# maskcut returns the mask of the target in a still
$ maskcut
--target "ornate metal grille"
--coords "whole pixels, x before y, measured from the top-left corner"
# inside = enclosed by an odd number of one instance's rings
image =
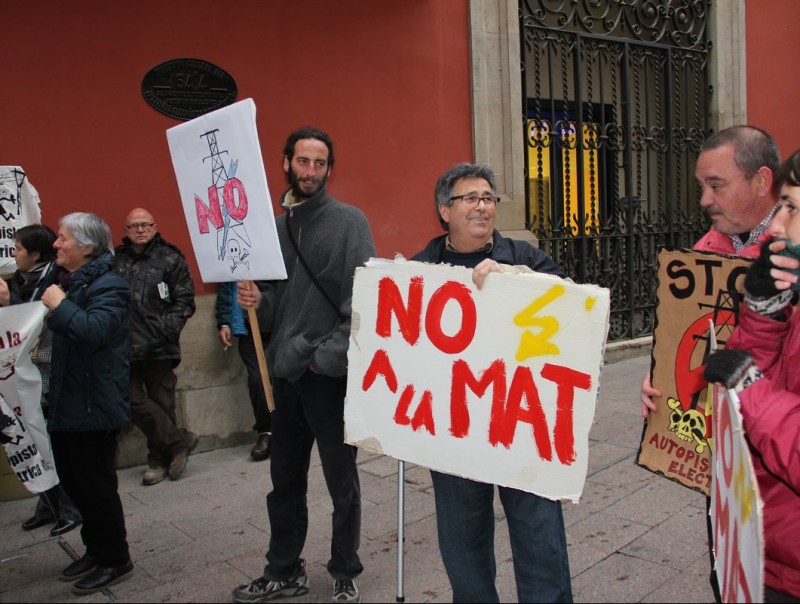
[[[658,245],[690,247],[709,226],[699,204],[699,190],[692,175],[701,143],[709,135],[706,20],[711,0],[520,0],[521,36],[523,42],[523,92],[527,146],[526,167],[528,225],[542,247],[577,282],[598,284],[612,290],[610,341],[630,339],[652,333],[655,303],[655,267]]]

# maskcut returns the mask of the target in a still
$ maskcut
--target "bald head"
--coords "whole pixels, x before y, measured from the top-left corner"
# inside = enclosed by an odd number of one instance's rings
[[[135,208],[130,212],[126,218],[125,227],[127,236],[130,241],[135,252],[140,253],[144,248],[153,238],[157,231],[157,225],[152,214],[148,211],[142,208]]]

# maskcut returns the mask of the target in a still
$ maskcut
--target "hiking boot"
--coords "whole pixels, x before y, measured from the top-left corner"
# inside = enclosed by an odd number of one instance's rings
[[[155,465],[150,465],[144,473],[142,480],[142,485],[149,486],[159,483],[165,479],[167,471],[166,467]]]
[[[336,579],[334,583],[332,602],[352,602],[357,603],[361,602],[361,598],[358,579],[354,578],[352,579]]]
[[[243,603],[265,602],[278,597],[295,597],[304,595],[309,592],[309,582],[304,568],[305,563],[302,559],[299,571],[292,577],[284,581],[275,581],[262,577],[256,579],[249,584],[241,585],[232,592],[234,602]]]
[[[187,448],[181,450],[174,456],[167,472],[169,476],[172,480],[177,480],[185,469],[188,463],[188,458],[191,453],[198,445],[200,437],[194,433],[188,432],[189,443]]]

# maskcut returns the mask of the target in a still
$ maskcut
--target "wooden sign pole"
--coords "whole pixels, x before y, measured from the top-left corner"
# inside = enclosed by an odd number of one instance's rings
[[[250,327],[254,342],[263,387],[267,403],[268,410],[271,412],[275,410],[275,406],[273,396],[268,370],[266,363],[259,325],[255,308],[249,307],[247,310]],[[249,287],[252,281],[247,280],[243,282]]]

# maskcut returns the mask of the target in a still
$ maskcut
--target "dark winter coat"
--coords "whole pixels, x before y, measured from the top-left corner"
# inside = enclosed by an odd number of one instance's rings
[[[276,218],[276,226],[288,280],[257,283],[264,296],[258,310],[260,331],[272,334],[268,352],[268,363],[271,376],[292,381],[299,379],[312,363],[320,374],[335,377],[346,376],[351,319],[351,307],[355,269],[363,265],[375,252],[371,231],[365,215],[361,210],[336,200],[324,189],[301,204],[286,209],[286,192],[281,199],[281,205],[288,211]],[[320,292],[300,262],[288,237],[287,228],[291,229],[300,251],[318,282],[336,307],[332,306]]]
[[[524,265],[537,272],[556,275],[563,278],[565,275],[545,252],[525,242],[503,237],[498,231],[494,229],[492,238],[493,242],[492,250],[486,256],[501,264],[514,265]],[[411,260],[433,263],[446,263],[473,268],[480,260],[477,255],[448,253],[445,250],[447,235],[442,235],[431,240],[423,250],[414,256]],[[471,263],[466,258],[467,256],[476,256]]]
[[[763,503],[764,564],[764,582],[768,588],[800,598],[800,373],[797,368],[797,359],[800,354],[800,313],[795,309],[780,320],[764,317],[744,304],[738,318],[738,325],[726,343],[726,349],[743,349],[751,353],[764,376],[742,391],[739,395],[745,435],[750,446],[752,461]]]
[[[116,272],[129,283],[133,300],[131,323],[132,327],[132,342],[131,357],[132,361],[145,360],[174,360],[177,365],[181,357],[179,340],[180,334],[186,322],[195,313],[194,286],[189,269],[181,250],[167,242],[157,233],[139,254],[135,252],[130,240],[126,237],[121,245],[116,248],[114,263]]]
[[[113,272],[113,258],[109,251],[100,257],[92,260],[75,271],[66,287],[66,297],[51,314],[47,325],[53,331],[53,354],[49,397],[48,428],[49,432],[106,430],[126,427],[130,422],[129,383],[130,322],[131,295],[127,283]]]

